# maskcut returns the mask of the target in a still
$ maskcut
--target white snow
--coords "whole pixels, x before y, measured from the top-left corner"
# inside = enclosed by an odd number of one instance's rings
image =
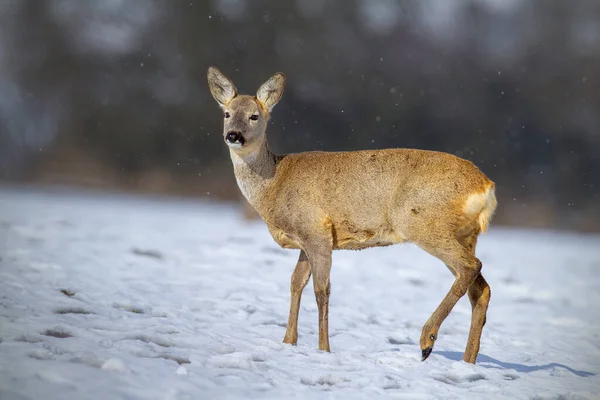
[[[319,398],[368,399],[377,397],[412,399],[600,399],[600,236],[492,228],[480,241],[478,249],[485,276],[493,290],[477,366],[461,362],[469,327],[470,309],[469,300],[463,297],[441,328],[434,352],[427,361],[421,363],[418,343],[421,327],[449,289],[453,278],[441,262],[411,245],[334,253],[330,313],[331,354],[317,351],[317,309],[310,283],[305,290],[300,314],[298,347],[282,344],[289,305],[289,279],[297,258],[297,251],[281,249],[273,242],[262,222],[245,223],[233,207],[208,203],[53,190],[0,188],[0,399],[244,399]]]

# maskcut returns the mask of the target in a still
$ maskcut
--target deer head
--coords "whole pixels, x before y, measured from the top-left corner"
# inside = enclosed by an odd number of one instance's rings
[[[255,96],[245,95],[238,95],[237,90],[232,81],[228,78],[216,67],[209,67],[207,75],[208,83],[212,95],[224,112],[224,124],[223,135],[225,143],[235,152],[243,153],[254,150],[264,142],[267,123],[272,109],[282,97],[285,83],[285,76],[281,73],[277,73],[260,86]]]

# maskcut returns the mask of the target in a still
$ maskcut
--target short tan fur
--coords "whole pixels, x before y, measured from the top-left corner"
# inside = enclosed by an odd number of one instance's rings
[[[312,274],[319,315],[319,349],[329,351],[328,311],[332,249],[360,249],[411,242],[441,260],[455,276],[455,281],[441,303],[424,325],[420,340],[423,361],[431,353],[441,325],[459,299],[467,293],[472,306],[471,325],[463,360],[475,364],[480,345],[480,339],[490,298],[490,288],[481,274],[482,263],[474,256],[478,234],[486,231],[496,208],[495,184],[470,162],[447,153],[413,149],[390,149],[341,152],[310,152],[282,155],[276,155],[269,150],[266,135],[266,127],[272,110],[283,95],[285,76],[278,72],[260,87],[255,96],[239,95],[233,83],[215,67],[210,67],[207,74],[210,91],[224,112],[224,140],[229,147],[236,179],[241,192],[266,223],[274,240],[282,247],[300,250],[299,258],[291,279],[291,301],[285,343],[296,344],[298,316],[302,291]]]

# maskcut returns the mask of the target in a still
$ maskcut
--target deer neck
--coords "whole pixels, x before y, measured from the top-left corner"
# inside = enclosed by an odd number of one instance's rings
[[[247,150],[237,151],[230,148],[230,153],[233,164],[236,181],[243,195],[254,208],[258,209],[267,190],[275,175],[277,163],[275,155],[269,150],[266,138],[263,141],[257,144],[252,148]]]

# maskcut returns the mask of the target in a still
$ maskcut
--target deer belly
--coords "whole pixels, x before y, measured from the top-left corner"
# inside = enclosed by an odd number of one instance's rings
[[[345,225],[335,226],[333,230],[333,245],[334,249],[343,249],[354,250],[363,249],[371,247],[378,247],[387,246],[407,241],[391,228],[385,227],[377,229],[359,229]]]

